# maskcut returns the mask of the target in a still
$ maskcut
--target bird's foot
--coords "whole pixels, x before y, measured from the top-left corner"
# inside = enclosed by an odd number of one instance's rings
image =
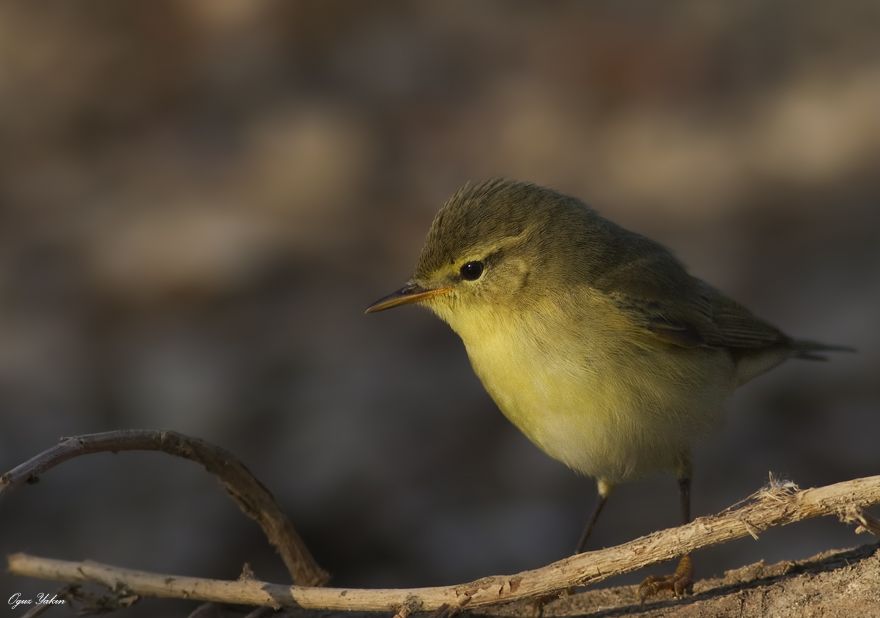
[[[681,559],[674,573],[668,576],[649,576],[639,585],[639,593],[640,601],[643,602],[649,597],[653,596],[662,591],[668,590],[673,592],[675,597],[680,597],[693,592],[693,567],[691,559],[689,555],[684,555]]]
[[[548,594],[543,595],[532,600],[528,607],[530,608],[529,615],[530,613],[531,618],[542,618],[544,614],[544,609],[546,604],[556,599],[568,596],[572,593],[573,588],[569,588],[558,593]]]

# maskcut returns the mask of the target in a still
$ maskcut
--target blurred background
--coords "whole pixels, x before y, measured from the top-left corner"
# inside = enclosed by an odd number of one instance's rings
[[[199,1],[2,3],[0,18],[0,469],[8,469],[67,435],[123,428],[169,428],[207,439],[235,452],[275,493],[336,585],[397,586],[441,584],[540,566],[570,554],[595,496],[593,484],[540,453],[501,416],[474,377],[458,337],[426,312],[412,308],[365,318],[363,307],[406,281],[435,211],[464,182],[498,175],[542,183],[585,199],[607,217],[669,245],[692,270],[793,335],[859,347],[826,363],[790,362],[745,388],[730,401],[725,428],[696,448],[695,514],[710,514],[750,494],[775,474],[807,487],[880,473],[877,439],[880,428],[880,242],[880,4],[871,0],[836,3],[471,2]],[[249,561],[260,579],[285,581],[285,571],[257,529],[198,466],[158,454],[95,455],[68,463],[0,503],[0,554],[18,551],[190,575],[234,578]],[[702,577],[757,560],[795,559],[869,540],[830,520],[802,524],[701,552],[695,562]],[[592,540],[593,547],[615,544],[678,522],[677,488],[670,475],[621,487],[612,498]],[[54,585],[1,576],[0,595],[54,589]]]

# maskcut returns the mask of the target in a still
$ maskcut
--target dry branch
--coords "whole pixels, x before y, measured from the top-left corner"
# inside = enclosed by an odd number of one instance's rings
[[[320,568],[269,490],[231,453],[206,441],[171,431],[143,430],[121,430],[62,438],[57,445],[39,454],[0,476],[0,497],[23,484],[36,482],[41,474],[70,459],[91,453],[129,451],[159,451],[199,463],[209,472],[215,475],[243,512],[259,524],[270,542],[280,554],[295,584],[319,586],[329,579],[328,574]]]
[[[593,583],[712,545],[747,536],[754,536],[766,529],[820,516],[834,516],[861,524],[862,509],[880,502],[880,476],[872,476],[818,488],[799,490],[792,484],[773,485],[758,492],[745,501],[716,515],[699,518],[687,525],[654,533],[615,547],[579,554],[537,569],[508,576],[494,576],[455,586],[391,590],[341,589],[279,585],[251,580],[227,581],[182,577],[130,570],[91,562],[69,562],[16,554],[8,557],[8,569],[13,574],[67,582],[96,582],[112,588],[122,586],[141,596],[168,597],[239,604],[300,607],[314,609],[374,611],[430,611],[446,606],[453,608],[487,606],[519,599],[545,596],[575,586]]]

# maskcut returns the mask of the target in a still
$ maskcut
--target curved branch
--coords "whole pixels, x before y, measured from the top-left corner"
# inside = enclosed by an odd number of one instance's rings
[[[296,606],[312,609],[369,611],[430,611],[444,607],[453,608],[487,606],[520,599],[545,596],[573,586],[590,584],[712,545],[747,536],[756,537],[762,530],[820,516],[834,516],[869,530],[877,523],[861,509],[880,502],[880,476],[873,476],[801,491],[793,483],[775,484],[758,492],[743,502],[716,515],[699,518],[687,525],[657,532],[615,547],[579,554],[537,569],[508,576],[494,576],[455,586],[407,589],[341,589],[279,585],[251,580],[226,581],[173,576],[119,568],[92,562],[69,562],[16,554],[8,557],[8,570],[13,574],[67,582],[96,582],[112,588],[121,585],[141,596],[169,597],[237,604],[264,605],[273,607]]]
[[[219,480],[244,513],[259,524],[270,542],[280,554],[295,584],[317,586],[327,583],[329,576],[315,561],[292,524],[280,508],[271,492],[233,455],[226,450],[202,440],[172,431],[144,430],[121,430],[62,438],[58,444],[14,468],[0,477],[0,498],[21,484],[37,482],[39,475],[70,459],[91,453],[129,451],[159,451],[199,463]]]

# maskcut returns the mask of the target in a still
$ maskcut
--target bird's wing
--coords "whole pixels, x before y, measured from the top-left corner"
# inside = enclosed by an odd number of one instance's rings
[[[667,251],[658,245],[655,249],[620,263],[594,284],[601,291],[640,329],[659,340],[682,347],[704,347],[727,348],[735,352],[746,353],[781,345],[789,345],[791,340],[777,328],[757,317],[747,309],[704,282],[688,274],[680,263]]]
[[[711,319],[717,331],[718,338],[717,343],[724,347],[746,350],[760,349],[781,345],[788,346],[792,343],[790,338],[776,327],[754,315],[751,311],[701,280],[694,279],[701,290],[701,295],[707,300]]]

